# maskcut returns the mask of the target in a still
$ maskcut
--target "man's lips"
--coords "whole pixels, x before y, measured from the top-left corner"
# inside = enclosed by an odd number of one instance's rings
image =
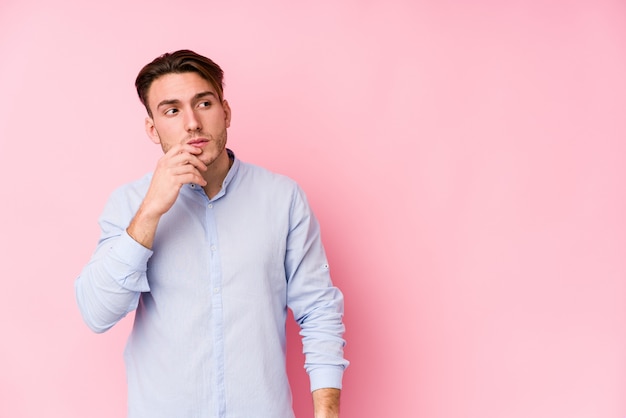
[[[187,142],[187,144],[196,147],[203,147],[205,144],[209,142],[208,139],[204,138],[196,138],[198,139],[194,139]]]

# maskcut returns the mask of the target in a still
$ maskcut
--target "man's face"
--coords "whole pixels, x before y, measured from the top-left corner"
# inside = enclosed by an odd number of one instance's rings
[[[227,101],[220,102],[217,93],[210,82],[194,72],[166,74],[154,80],[148,91],[148,104],[153,116],[146,118],[146,132],[155,143],[160,144],[165,153],[174,145],[187,143],[202,149],[202,153],[198,156],[207,166],[214,162],[224,151],[227,139],[227,129],[230,125],[231,112]]]

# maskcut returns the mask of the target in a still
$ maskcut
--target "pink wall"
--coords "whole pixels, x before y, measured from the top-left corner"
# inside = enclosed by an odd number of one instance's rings
[[[293,176],[305,188],[322,224],[335,279],[346,295],[347,355],[353,363],[345,377],[342,417],[509,418],[583,418],[626,417],[626,4],[621,0],[555,1],[319,1],[313,2],[265,1],[177,2],[113,0],[109,2],[5,0],[0,4],[0,188],[3,203],[0,221],[0,333],[0,418],[107,418],[124,416],[126,396],[122,352],[130,320],[104,335],[92,335],[80,320],[73,293],[73,281],[93,249],[98,233],[96,220],[111,189],[150,170],[160,151],[143,135],[143,111],[132,90],[138,68],[162,52],[186,47],[211,56],[226,69],[227,94],[234,112],[229,144],[241,158]],[[290,364],[298,417],[312,416],[295,329],[291,326]]]

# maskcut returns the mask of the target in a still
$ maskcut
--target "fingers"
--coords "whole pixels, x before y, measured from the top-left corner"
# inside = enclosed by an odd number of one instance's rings
[[[196,156],[202,153],[202,149],[184,144],[186,145],[178,145],[173,147],[163,156],[167,159],[171,159],[171,164],[190,164],[197,168],[198,170],[202,171],[206,171],[207,169],[206,165]]]
[[[146,211],[160,216],[169,210],[176,200],[180,190],[184,184],[194,183],[203,187],[208,184],[201,173],[207,170],[207,166],[196,156],[203,151],[198,148],[186,145],[176,145],[166,152],[157,163],[150,186],[142,204]]]
[[[197,156],[184,151],[170,157],[172,166],[180,165],[182,166],[186,165],[190,165],[200,171],[206,171],[207,167]]]
[[[205,186],[206,182],[201,173],[207,170],[207,166],[198,158],[196,154],[200,154],[202,150],[198,148],[187,145],[176,145],[169,150],[159,161],[156,171],[159,177],[164,177],[169,178],[168,182],[172,181],[179,186],[188,183],[194,183]]]
[[[192,158],[190,162],[177,159],[178,160],[171,161],[162,170],[165,175],[178,186],[189,183],[195,183],[205,187],[206,182],[200,171],[206,170],[206,166],[198,161],[201,166],[199,168]]]
[[[192,183],[198,184],[202,186],[206,186],[206,181],[198,169],[192,164],[188,163],[188,164],[181,165],[173,167],[169,170],[170,175],[174,177],[177,183],[181,185],[183,184]]]

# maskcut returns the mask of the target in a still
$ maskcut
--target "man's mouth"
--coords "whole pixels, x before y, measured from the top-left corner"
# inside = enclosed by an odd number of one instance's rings
[[[188,144],[195,147],[202,147],[207,143],[209,142],[208,139],[204,138],[198,138],[188,141],[187,144]]]

